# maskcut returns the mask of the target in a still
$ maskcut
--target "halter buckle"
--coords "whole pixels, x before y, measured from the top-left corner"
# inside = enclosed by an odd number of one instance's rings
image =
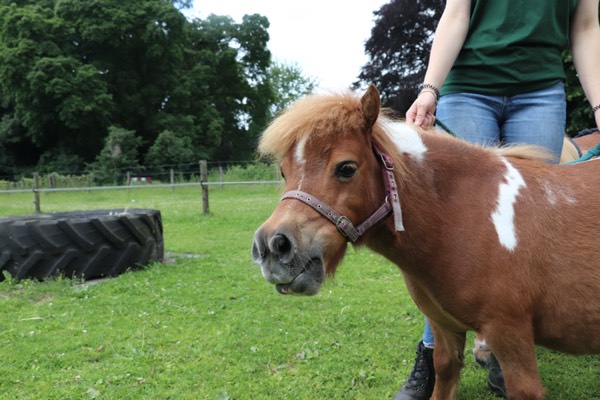
[[[340,216],[337,220],[336,222],[336,226],[341,233],[342,233],[344,237],[348,237],[348,231],[349,233],[348,227],[353,227],[352,223],[348,218],[344,216]]]

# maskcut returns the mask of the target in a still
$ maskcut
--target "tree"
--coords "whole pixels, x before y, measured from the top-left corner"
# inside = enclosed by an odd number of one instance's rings
[[[138,157],[141,140],[133,131],[111,126],[107,137],[105,140],[104,147],[96,159],[90,166],[90,170],[93,171],[96,181],[105,184],[114,184],[123,182],[124,172],[127,170],[135,170],[139,169]]]
[[[59,44],[69,35],[67,27],[50,10],[36,4],[19,7],[13,4],[0,7],[0,12],[2,24],[0,30],[0,87],[4,117],[11,123],[2,126],[1,139],[10,139],[2,144],[9,149],[17,150],[29,144],[29,157],[16,156],[19,161],[31,162],[47,148],[54,146],[63,146],[72,152],[85,154],[86,150],[100,144],[96,139],[97,126],[106,123],[110,99],[105,86],[93,69],[77,60],[65,55]],[[87,135],[73,135],[79,129],[91,134]]]
[[[365,51],[369,58],[368,63],[362,67],[358,81],[352,86],[356,88],[374,83],[380,91],[384,105],[393,109],[404,115],[418,93],[426,70],[433,35],[445,4],[445,0],[393,0],[375,12],[375,25],[372,29],[371,36],[365,44]]]
[[[167,130],[190,143],[195,157],[223,160],[252,158],[256,138],[268,121],[273,95],[267,72],[270,62],[268,47],[268,19],[259,15],[245,16],[240,25],[228,17],[211,16],[205,20],[188,21],[177,7],[190,7],[190,0],[16,0],[0,0],[0,115],[0,148],[4,153],[0,160],[0,172],[12,171],[9,162],[18,161],[19,167],[35,165],[40,161],[53,167],[66,162],[89,163],[98,155],[111,126],[119,126],[140,138],[139,162],[154,144],[160,133]]]
[[[296,63],[292,64],[286,64],[277,62],[273,62],[269,68],[269,75],[274,93],[274,99],[270,111],[271,117],[273,117],[288,106],[294,101],[312,92],[317,85],[317,80],[313,77],[308,77],[304,76],[301,69]]]
[[[106,85],[114,103],[114,108],[108,122],[131,130],[144,139],[144,150],[155,140],[161,130],[153,125],[153,116],[162,111],[169,94],[176,86],[184,65],[185,51],[188,46],[188,23],[184,16],[169,2],[155,0],[151,1],[136,0],[124,2],[117,0],[63,0],[56,5],[56,13],[70,28],[75,41],[68,47],[69,54],[93,68]]]
[[[189,9],[193,7],[193,0],[168,0],[172,3],[179,9]]]
[[[210,155],[213,160],[240,160],[252,158],[257,137],[268,122],[270,106],[273,100],[273,93],[268,80],[267,70],[271,62],[271,55],[267,48],[269,37],[267,30],[270,24],[265,17],[255,14],[244,16],[241,24],[236,24],[230,17],[211,15],[204,21],[196,21],[192,39],[198,62],[204,75],[202,85],[206,92],[205,98],[214,109],[205,108],[204,122],[212,135],[216,135],[218,143]]]

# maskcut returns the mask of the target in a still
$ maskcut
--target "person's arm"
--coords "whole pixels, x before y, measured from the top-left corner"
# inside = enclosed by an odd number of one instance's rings
[[[579,79],[588,100],[593,108],[596,108],[594,115],[597,127],[600,128],[600,26],[598,18],[599,0],[581,0],[575,12],[571,26],[570,38],[571,50],[575,67],[578,73]]]
[[[469,29],[471,0],[448,0],[436,29],[424,82],[424,88],[407,112],[406,117],[407,122],[422,126],[432,126],[435,121],[435,111],[437,103],[437,96],[435,92],[441,88],[463,45]]]

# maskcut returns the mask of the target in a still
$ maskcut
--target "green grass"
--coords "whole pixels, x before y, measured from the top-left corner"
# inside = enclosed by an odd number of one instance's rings
[[[12,399],[390,399],[410,371],[423,319],[408,295],[398,269],[368,250],[350,251],[334,280],[327,281],[321,293],[314,297],[291,297],[279,295],[263,278],[249,255],[253,232],[278,203],[279,189],[274,186],[246,186],[210,190],[210,215],[202,215],[200,188],[155,189],[41,194],[43,212],[104,208],[154,208],[162,210],[166,251],[177,254],[173,264],[157,264],[94,284],[58,279],[42,283],[8,280],[0,283],[0,398]],[[598,356],[573,357],[539,349],[538,356],[543,381],[548,390],[547,399],[600,399],[600,365]],[[459,394],[459,399],[495,399],[485,390],[485,372],[467,356]],[[27,214],[33,210],[31,194],[0,195],[0,215]]]

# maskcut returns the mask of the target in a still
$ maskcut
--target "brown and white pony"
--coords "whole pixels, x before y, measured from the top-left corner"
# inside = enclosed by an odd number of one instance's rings
[[[269,126],[260,139],[259,153],[274,156],[281,162],[286,192],[276,209],[255,233],[252,254],[266,279],[282,293],[317,294],[325,276],[333,274],[343,257],[349,241],[380,253],[399,267],[415,303],[430,320],[436,340],[434,356],[436,379],[433,400],[455,399],[463,359],[466,331],[475,331],[484,337],[503,369],[508,396],[512,399],[542,399],[544,394],[534,353],[534,343],[571,354],[600,353],[600,266],[596,256],[600,247],[600,232],[596,224],[600,211],[600,162],[592,161],[563,166],[551,165],[540,160],[540,154],[527,147],[496,149],[471,145],[447,135],[423,131],[414,126],[395,122],[380,113],[380,96],[372,85],[361,98],[351,93],[310,96],[296,103]]]

